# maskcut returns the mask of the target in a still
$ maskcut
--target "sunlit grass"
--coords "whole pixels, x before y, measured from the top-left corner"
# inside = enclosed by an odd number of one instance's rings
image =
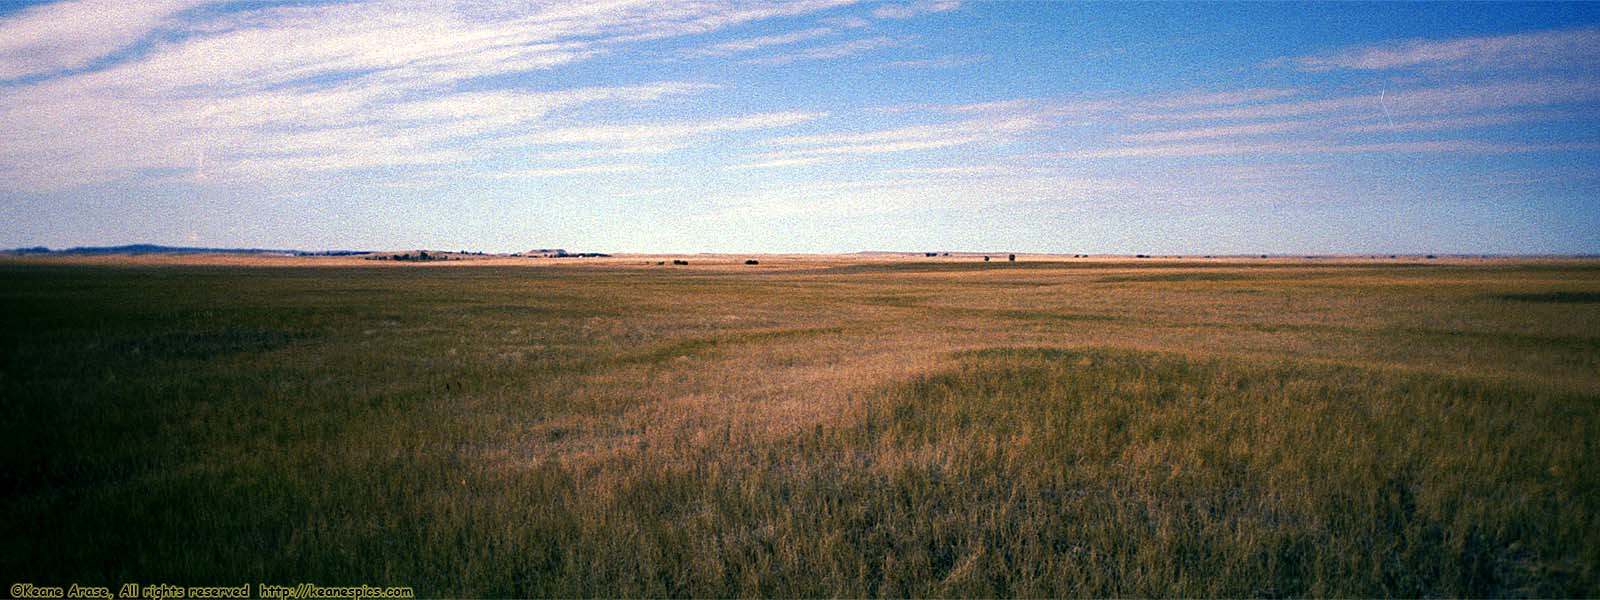
[[[414,585],[424,595],[570,596],[783,595],[905,596],[1600,595],[1596,428],[1600,425],[1600,270],[1587,263],[1390,266],[1363,264],[896,263],[795,265],[764,259],[761,268],[232,268],[0,265],[0,359],[5,547],[0,556],[13,580],[47,584],[312,582]]]

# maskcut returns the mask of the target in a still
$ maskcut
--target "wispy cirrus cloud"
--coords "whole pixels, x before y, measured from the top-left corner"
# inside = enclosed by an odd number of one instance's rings
[[[765,19],[801,15],[843,6],[852,0],[807,0],[774,4],[716,1],[684,5],[621,0],[604,3],[505,3],[449,5],[383,1],[333,4],[243,5],[227,10],[191,10],[197,2],[150,2],[132,6],[73,1],[28,9],[1,19],[0,77],[26,75],[36,79],[0,86],[0,189],[41,190],[108,181],[154,171],[202,170],[209,181],[396,166],[446,165],[494,157],[502,139],[555,129],[549,119],[591,107],[644,106],[704,93],[715,87],[702,82],[672,81],[549,89],[510,81],[482,84],[511,74],[545,70],[593,59],[641,41],[699,34]],[[667,135],[658,129],[648,143],[661,148]]]
[[[973,119],[933,124],[909,126],[862,132],[835,132],[820,134],[771,137],[764,142],[768,145],[783,148],[756,155],[762,160],[832,157],[883,154],[936,149],[973,144],[998,144],[1013,140],[1022,135],[1047,127],[1047,122],[1036,116],[1005,116]]]
[[[1592,150],[1600,148],[1600,144],[1576,143],[1532,143],[1494,142],[1468,139],[1464,140],[1430,140],[1397,142],[1355,143],[1331,141],[1235,142],[1219,142],[1151,145],[1105,148],[1057,153],[1055,157],[1078,160],[1125,158],[1181,158],[1211,156],[1250,155],[1287,155],[1413,153],[1506,154],[1576,150]]]
[[[650,166],[642,164],[630,163],[620,163],[618,164],[602,164],[561,167],[540,167],[497,172],[492,175],[498,179],[514,179],[564,177],[603,174],[634,173],[650,170]]]
[[[826,113],[789,111],[694,121],[610,124],[548,128],[498,139],[493,143],[506,146],[580,144],[626,146],[643,143],[682,142],[718,133],[735,131],[782,128],[807,122],[822,117]]]
[[[1600,88],[1594,80],[1558,78],[1415,87],[1342,95],[1291,87],[1185,91],[1119,97],[1079,98],[1013,98],[970,103],[890,106],[883,112],[978,116],[970,120],[865,133],[794,136],[771,139],[768,144],[800,146],[791,152],[767,152],[760,156],[841,156],[928,149],[975,143],[1024,140],[1008,132],[1031,130],[1034,141],[1057,139],[1071,149],[1040,153],[1018,148],[1013,160],[1044,160],[1061,168],[1080,161],[1171,161],[1204,157],[1307,158],[1337,155],[1495,155],[1594,151],[1598,145],[1583,141],[1521,141],[1503,132],[1488,137],[1467,135],[1468,131],[1528,121],[1575,119],[1573,111],[1551,107],[1591,105],[1600,99]],[[970,165],[951,164],[919,167],[929,173],[943,172],[977,174]],[[1019,117],[1026,127],[996,125]],[[1014,167],[1005,172],[1018,176],[1025,174]]]
[[[842,16],[825,17],[819,21],[823,24],[841,29],[858,29],[870,26],[873,21],[856,15],[844,15]]]
[[[906,19],[928,14],[952,11],[961,7],[961,2],[957,0],[924,0],[908,3],[886,3],[873,10],[872,14],[878,18],[891,19]]]
[[[967,114],[1030,114],[1064,118],[1098,118],[1124,120],[1168,119],[1198,111],[1237,110],[1305,95],[1305,91],[1297,88],[1248,88],[1227,91],[1207,90],[1189,90],[1142,95],[1109,95],[1096,97],[1032,98],[1014,98],[962,103],[896,105],[879,109],[885,112],[925,112]]]
[[[835,34],[836,29],[829,27],[815,27],[785,33],[738,39],[720,43],[696,50],[693,54],[705,56],[717,56],[733,54],[777,46],[789,45]]]
[[[727,168],[739,170],[770,169],[810,165],[824,162],[824,157],[799,157],[797,158],[781,158],[731,165]]]
[[[1547,78],[1543,79],[1499,81],[1426,87],[1350,95],[1333,96],[1313,99],[1189,110],[1149,110],[1134,112],[1131,116],[1136,119],[1177,121],[1192,120],[1230,120],[1263,119],[1339,114],[1361,111],[1371,115],[1440,115],[1528,106],[1545,106],[1590,102],[1600,99],[1600,80],[1581,78]]]
[[[1494,36],[1469,37],[1441,40],[1409,40],[1403,42],[1350,48],[1330,53],[1275,60],[1271,64],[1286,64],[1307,71],[1352,70],[1386,70],[1416,68],[1435,68],[1497,70],[1581,66],[1588,67],[1600,66],[1600,28],[1540,31]]]
[[[1365,193],[1349,181],[1436,176],[1426,184],[1437,190],[1464,165],[1592,167],[1597,157],[1592,116],[1600,106],[1594,27],[1340,47],[1360,36],[1331,30],[1292,40],[1262,40],[1249,55],[1192,54],[1157,43],[1143,49],[1123,38],[1161,27],[1113,30],[1049,3],[1030,7],[1027,23],[993,5],[935,1],[792,0],[411,2],[399,0],[280,2],[70,0],[0,11],[0,195],[9,205],[72,207],[67,200],[126,188],[133,197],[244,197],[238,191],[264,189],[260,197],[427,199],[455,194],[483,205],[514,196],[519,209],[582,194],[610,200],[583,207],[596,222],[636,221],[628,234],[648,237],[662,227],[613,200],[641,196],[690,216],[728,207],[754,221],[777,215],[836,217],[1023,202],[1045,212],[1118,204],[1139,211],[1256,199],[1275,202]],[[4,218],[47,230],[57,217],[0,204]],[[1284,56],[1278,69],[1258,70],[1260,52]],[[1317,54],[1299,55],[1307,40],[1332,40]],[[1128,21],[1155,23],[1156,15],[1129,14]],[[1219,33],[1196,21],[1195,37]]]
[[[144,40],[162,28],[175,26],[174,17],[184,11],[204,4],[207,0],[151,0],[110,6],[93,0],[76,0],[28,8],[0,23],[0,81],[81,68]]]
[[[1239,125],[1231,125],[1155,131],[1130,134],[1121,134],[1116,136],[1117,140],[1127,142],[1167,142],[1189,140],[1247,136],[1292,131],[1306,128],[1309,124],[1305,122],[1268,122]]]
[[[1554,107],[1591,105],[1600,100],[1600,82],[1587,79],[1550,78],[1535,80],[1511,80],[1404,88],[1368,93],[1313,96],[1309,90],[1268,90],[1170,95],[1128,99],[1108,105],[1093,103],[1090,122],[1113,128],[1117,133],[1103,137],[1086,136],[1078,138],[1078,148],[1053,155],[1065,159],[1174,159],[1216,156],[1254,156],[1366,154],[1446,154],[1479,155],[1587,151],[1594,145],[1579,141],[1524,142],[1507,140],[1505,135],[1480,138],[1465,132],[1522,122],[1573,119],[1573,110]]]
[[[7,123],[0,137],[0,180],[22,188],[45,188],[65,184],[104,181],[151,169],[196,168],[203,156],[212,178],[255,177],[261,174],[345,170],[390,166],[457,163],[481,156],[486,147],[471,137],[503,135],[539,125],[551,114],[597,103],[647,103],[704,89],[703,85],[673,81],[633,86],[581,88],[549,93],[523,89],[471,93],[420,100],[398,100],[381,90],[361,88],[304,92],[268,92],[213,96],[137,96],[105,90],[84,90],[78,94],[64,94],[52,89],[29,89],[1,95],[0,123]]]
[[[671,141],[638,142],[620,145],[569,147],[539,151],[534,156],[542,161],[549,161],[555,163],[593,161],[599,159],[613,159],[624,157],[659,155],[682,150],[691,146],[689,142]]]
[[[1559,121],[1574,121],[1582,118],[1581,113],[1569,111],[1519,110],[1511,112],[1395,120],[1386,120],[1335,126],[1333,130],[1341,133],[1354,134],[1380,132],[1416,132],[1451,131],[1501,126],[1519,123]]]
[[[1304,94],[1305,90],[1299,88],[1283,87],[1260,87],[1226,91],[1198,90],[1156,95],[1138,100],[1138,106],[1143,109],[1160,110],[1167,110],[1222,105],[1240,105],[1279,100],[1289,97]]]
[[[747,64],[766,65],[786,64],[798,61],[839,59],[882,49],[907,46],[911,43],[911,38],[883,35],[878,35],[818,46],[814,46],[774,55],[753,58],[742,61]]]
[[[875,112],[893,114],[912,113],[959,114],[1005,113],[1036,109],[1040,104],[1038,100],[1031,98],[1013,98],[1009,99],[961,103],[921,103],[893,105],[873,108]]]

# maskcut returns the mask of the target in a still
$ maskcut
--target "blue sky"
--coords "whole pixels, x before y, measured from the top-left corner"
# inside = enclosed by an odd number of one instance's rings
[[[813,252],[957,250],[1088,253],[1600,253],[1600,4],[1225,4],[798,0],[793,2],[227,2],[150,0],[0,4],[0,247],[153,243],[240,247],[521,250],[544,247],[620,252]]]

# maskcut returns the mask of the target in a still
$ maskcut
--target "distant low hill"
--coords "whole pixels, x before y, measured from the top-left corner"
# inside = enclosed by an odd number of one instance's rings
[[[130,254],[191,254],[214,253],[241,254],[265,254],[311,256],[342,256],[366,254],[370,251],[355,250],[306,251],[281,249],[233,248],[181,247],[146,244],[131,244],[118,246],[76,247],[58,250],[52,250],[46,247],[20,248],[4,251],[15,254],[50,254],[73,255]]]
[[[571,253],[564,249],[552,249],[543,248],[539,249],[535,249],[520,253],[519,256],[539,258],[579,258],[602,257],[610,257],[610,254],[595,252],[587,252]]]

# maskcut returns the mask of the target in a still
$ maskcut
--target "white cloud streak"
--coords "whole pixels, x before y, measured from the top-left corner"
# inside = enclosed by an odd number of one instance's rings
[[[777,65],[806,60],[826,60],[844,58],[882,49],[906,46],[910,43],[908,38],[885,36],[872,36],[830,44],[805,48],[786,53],[753,58],[742,61],[748,64]]]
[[[811,165],[823,162],[823,157],[803,157],[799,158],[789,158],[777,159],[732,165],[728,168],[741,170],[760,169],[769,169],[787,167]]]
[[[1057,153],[1055,157],[1076,160],[1123,158],[1181,158],[1211,156],[1343,154],[1414,153],[1506,154],[1597,149],[1600,144],[1564,143],[1544,144],[1492,142],[1477,140],[1429,140],[1419,141],[1368,143],[1356,143],[1321,141],[1295,141],[1254,143],[1234,142],[1171,144],[1098,149]]]
[[[1339,126],[1332,130],[1342,133],[1354,134],[1380,132],[1409,133],[1414,132],[1447,131],[1493,127],[1526,122],[1574,120],[1580,117],[1576,113],[1555,111],[1528,111],[1524,112],[1497,113],[1392,121],[1388,120]]]
[[[1380,116],[1386,110],[1396,116],[1430,116],[1529,106],[1548,106],[1600,100],[1600,81],[1589,79],[1552,79],[1464,84],[1392,91],[1386,90],[1358,95],[1285,102],[1276,102],[1198,110],[1152,111],[1132,113],[1131,118],[1146,120],[1229,120],[1266,119],[1323,115],[1346,115],[1357,113]]]
[[[806,14],[847,4],[853,0],[805,0],[775,4],[717,0],[691,4],[617,0],[589,3],[503,3],[448,5],[394,1],[278,6],[245,6],[228,12],[183,12],[197,3],[156,0],[141,3],[69,2],[30,8],[0,20],[0,78],[26,76],[43,79],[0,86],[0,189],[40,191],[115,180],[146,172],[204,168],[209,180],[291,176],[295,173],[408,165],[449,165],[493,156],[504,145],[493,140],[552,131],[550,118],[589,106],[646,105],[706,92],[713,87],[699,82],[665,82],[559,89],[465,83],[589,60],[636,42],[703,33],[763,19]],[[682,142],[660,130],[611,134],[622,147],[631,134],[659,147]],[[695,134],[772,125],[737,121]],[[136,45],[142,49],[103,65],[96,62]]]
[[[1127,142],[1168,142],[1188,140],[1247,136],[1287,132],[1306,128],[1308,124],[1304,122],[1271,122],[1242,125],[1234,125],[1158,131],[1117,135],[1116,140]]]
[[[926,0],[917,2],[884,4],[873,10],[872,14],[876,17],[886,19],[906,19],[928,14],[952,11],[960,8],[961,4],[960,0]]]
[[[790,159],[852,156],[894,153],[945,148],[973,144],[998,144],[1014,140],[1020,136],[1047,128],[1048,124],[1045,120],[1032,116],[999,116],[935,124],[911,126],[864,132],[837,132],[769,138],[766,144],[785,148],[756,155],[758,159],[768,161]]]
[[[827,36],[832,34],[836,31],[830,27],[819,27],[780,34],[745,38],[717,44],[699,50],[695,54],[714,56],[728,55],[776,46],[790,45],[800,42]]]
[[[1062,98],[995,98],[939,105],[900,105],[874,112],[904,114],[921,124],[826,131],[825,113],[770,107],[754,114],[588,120],[585,113],[651,115],[660,104],[690,101],[728,88],[691,80],[552,88],[502,83],[525,73],[629,56],[630,45],[713,32],[767,19],[808,15],[847,4],[852,0],[654,2],[630,0],[566,3],[431,4],[380,0],[350,4],[249,5],[223,12],[193,10],[202,0],[157,0],[119,4],[79,0],[24,9],[0,21],[0,80],[26,78],[0,87],[0,190],[45,190],[148,174],[168,178],[203,173],[208,182],[280,179],[352,170],[393,169],[395,173],[458,172],[512,180],[640,175],[641,181],[668,171],[658,157],[713,144],[730,159],[723,169],[762,172],[871,158],[892,179],[867,182],[816,182],[801,193],[779,190],[755,195],[800,210],[870,211],[925,202],[930,190],[978,206],[1002,195],[1039,199],[1081,197],[1137,188],[1137,182],[1069,176],[1061,170],[1077,161],[1243,156],[1298,157],[1363,154],[1499,154],[1594,151],[1594,143],[1516,140],[1515,135],[1467,136],[1460,131],[1531,121],[1576,120],[1600,98],[1600,81],[1584,71],[1549,77],[1496,74],[1453,84],[1386,83],[1357,91],[1313,89],[1313,84]],[[1370,46],[1282,61],[1305,71],[1384,71],[1415,68],[1477,69],[1595,67],[1600,30],[1588,29]],[[839,59],[911,45],[917,38],[870,34],[871,19],[833,13],[810,26],[696,46],[689,54],[764,64]],[[957,9],[957,1],[880,4],[856,12],[880,19],[902,19]],[[1269,170],[1212,176],[1239,186],[1294,181],[1296,171]],[[952,56],[884,61],[878,67],[959,68],[983,57]],[[968,165],[974,154],[1009,165]],[[782,128],[815,125],[802,135],[781,135]],[[1187,182],[1168,171],[1166,184],[1180,190]],[[1458,132],[1437,140],[1411,134],[1426,132]]]
[[[709,120],[659,123],[637,123],[551,128],[496,140],[496,144],[509,146],[528,145],[564,145],[571,144],[630,145],[670,142],[682,143],[688,140],[717,133],[747,130],[779,128],[800,124],[822,117],[825,113],[803,112],[779,112]]]
[[[1291,64],[1305,71],[1360,70],[1371,71],[1431,67],[1480,70],[1547,68],[1600,65],[1600,28],[1542,31],[1496,36],[1472,37],[1443,40],[1414,40],[1393,44],[1352,48],[1332,53],[1279,60],[1273,62]]]
[[[494,174],[495,179],[513,179],[567,177],[585,175],[631,173],[649,170],[649,165],[624,163],[622,164],[603,164],[566,167],[546,167],[523,169],[502,172]]]
[[[85,67],[94,61],[131,46],[163,28],[172,26],[174,15],[202,4],[204,0],[144,0],[136,2],[108,2],[96,0],[73,0],[28,8],[0,22],[0,81]]]

